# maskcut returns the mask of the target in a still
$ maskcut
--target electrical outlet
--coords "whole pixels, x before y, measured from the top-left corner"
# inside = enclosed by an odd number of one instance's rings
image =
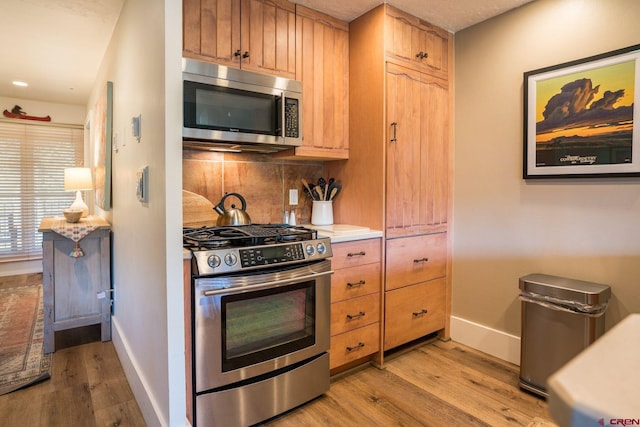
[[[295,206],[298,205],[298,190],[296,189],[290,189],[289,192],[289,205]]]

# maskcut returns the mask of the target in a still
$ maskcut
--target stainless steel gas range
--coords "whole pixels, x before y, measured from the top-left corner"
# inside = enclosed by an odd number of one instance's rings
[[[329,389],[329,375],[330,305],[331,245],[328,238],[319,238],[316,231],[301,227],[281,225],[247,225],[239,226],[184,228],[184,246],[192,251],[192,349],[194,426],[248,426],[270,418],[315,398]]]

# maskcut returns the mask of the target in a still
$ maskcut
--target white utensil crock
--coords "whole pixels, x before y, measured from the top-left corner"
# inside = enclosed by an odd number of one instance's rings
[[[312,214],[311,221],[312,225],[333,225],[333,212],[332,201],[313,201],[312,206]]]

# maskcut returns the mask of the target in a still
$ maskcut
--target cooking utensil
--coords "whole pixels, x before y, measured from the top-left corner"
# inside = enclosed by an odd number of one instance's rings
[[[318,195],[319,197],[319,198],[315,200],[322,201],[324,196],[323,193],[321,186],[315,186],[314,189]]]
[[[249,216],[246,212],[246,201],[239,193],[227,193],[213,209],[220,215],[215,223],[218,225],[251,225],[251,220]],[[241,209],[237,209],[234,204],[231,205],[231,209],[225,210],[224,203],[229,196],[233,196],[239,199],[242,205]]]
[[[309,186],[308,181],[307,183],[306,179],[302,178],[301,181],[303,185],[308,192],[308,194],[313,198],[311,199],[315,199],[315,198],[311,189]]]
[[[337,188],[333,187],[329,196],[328,200],[330,201],[334,200],[333,199],[337,194]]]

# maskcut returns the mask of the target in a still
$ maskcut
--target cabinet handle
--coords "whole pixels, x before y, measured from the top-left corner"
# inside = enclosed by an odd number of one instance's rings
[[[354,287],[358,287],[366,284],[365,280],[361,280],[355,283],[348,282],[347,285],[347,287],[351,288]]]
[[[414,259],[413,262],[416,263],[421,263],[428,262],[429,258],[427,257],[425,257],[421,259]]]
[[[428,54],[426,52],[422,52],[422,51],[418,53],[417,52],[416,57],[420,59],[424,59],[428,57]]]
[[[239,57],[241,55],[241,51],[239,49],[235,51],[234,54],[235,57]]]
[[[248,51],[245,51],[243,55],[242,53],[242,58],[249,58],[249,56],[250,56]]]
[[[355,346],[347,346],[346,349],[348,352],[352,352],[353,351],[364,347],[366,345],[362,342],[360,342]]]
[[[350,314],[347,314],[346,316],[348,320],[353,320],[358,318],[363,317],[365,316],[365,312],[361,311],[359,313],[354,315]]]
[[[361,256],[365,256],[366,254],[365,250],[360,252],[354,253],[348,253],[347,255],[348,257]]]
[[[393,138],[389,141],[392,142],[396,142],[397,140],[397,122],[392,122],[391,125],[393,128]]]
[[[427,309],[423,309],[419,312],[414,312],[412,313],[414,317],[419,317],[427,314],[428,312],[428,310]]]

